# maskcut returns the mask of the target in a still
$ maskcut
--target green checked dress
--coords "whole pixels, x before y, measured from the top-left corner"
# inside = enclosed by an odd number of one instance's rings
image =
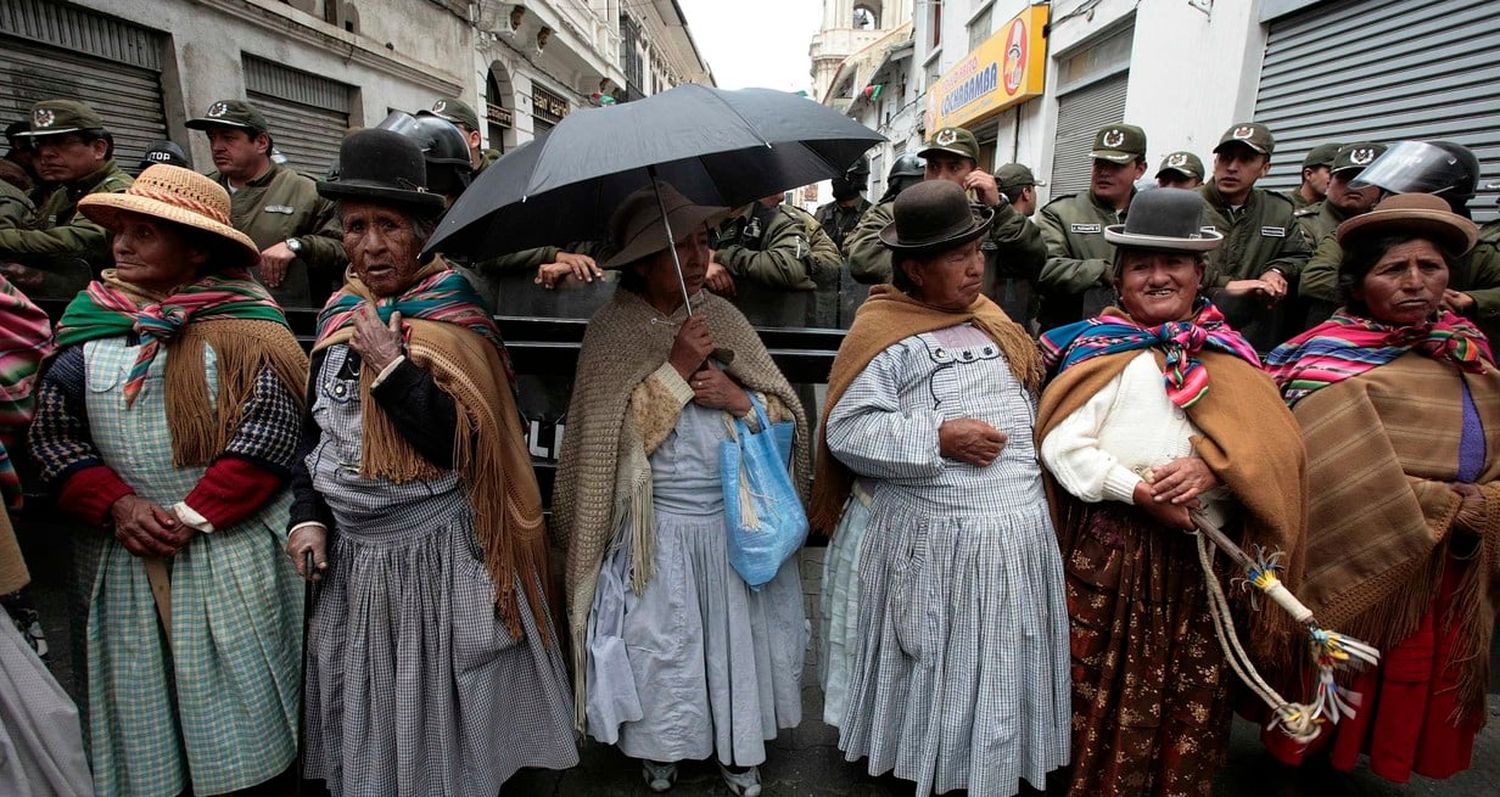
[[[291,494],[284,489],[258,513],[232,527],[197,535],[171,559],[171,642],[163,635],[143,562],[106,534],[87,534],[88,545],[102,547],[92,585],[87,628],[89,731],[93,772],[99,795],[171,796],[190,788],[199,795],[222,794],[262,783],[287,768],[295,757],[300,688],[300,580],[282,552]],[[89,341],[82,346],[88,440],[99,457],[142,497],[168,509],[188,495],[203,474],[204,467],[175,468],[162,380],[169,355],[165,348],[155,357],[133,406],[127,407],[122,388],[139,349],[120,336]],[[210,402],[219,389],[213,348],[204,348]],[[63,355],[53,369],[75,367],[79,358]],[[294,425],[290,430],[266,429],[264,435],[298,434]]]

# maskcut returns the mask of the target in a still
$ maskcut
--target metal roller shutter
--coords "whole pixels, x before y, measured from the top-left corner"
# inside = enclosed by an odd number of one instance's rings
[[[1059,97],[1057,132],[1054,148],[1050,192],[1050,198],[1086,191],[1090,185],[1092,165],[1089,156],[1095,135],[1102,126],[1123,121],[1128,85],[1128,72],[1122,72]]]
[[[42,99],[79,99],[97,110],[115,137],[117,162],[132,173],[150,144],[167,137],[160,73],[164,37],[161,33],[69,5],[37,0],[8,0],[0,5],[0,125],[28,117],[31,105]]]
[[[267,118],[273,140],[292,168],[316,176],[322,176],[337,159],[340,143],[350,127],[349,115],[351,87],[319,76],[292,69],[246,54],[243,58],[247,97]]]
[[[1258,92],[1255,118],[1272,129],[1278,144],[1266,187],[1291,188],[1299,184],[1301,160],[1310,148],[1327,141],[1430,139],[1450,140],[1472,148],[1482,161],[1482,184],[1500,179],[1500,14],[1500,4],[1489,0],[1435,0],[1419,3],[1402,0],[1342,0],[1271,22]],[[1495,218],[1494,191],[1470,202],[1477,219]]]

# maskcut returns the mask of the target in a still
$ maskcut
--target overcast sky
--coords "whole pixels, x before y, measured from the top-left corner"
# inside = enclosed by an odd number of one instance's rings
[[[766,87],[790,91],[811,90],[809,45],[819,26],[822,4],[816,0],[679,0],[694,40],[713,73],[718,86],[725,88]]]

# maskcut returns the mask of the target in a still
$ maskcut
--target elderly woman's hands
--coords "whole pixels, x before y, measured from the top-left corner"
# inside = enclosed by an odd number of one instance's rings
[[[1008,440],[1006,433],[981,420],[970,418],[960,418],[942,422],[939,428],[939,445],[941,455],[946,458],[962,461],[980,467],[987,467],[999,456]]]
[[[298,573],[302,578],[313,581],[319,581],[327,567],[327,529],[321,525],[311,523],[297,527],[292,533],[286,547],[286,552],[293,562]],[[306,572],[306,555],[309,550],[313,555],[313,573]]]
[[[381,323],[374,304],[367,302],[358,307],[354,316],[354,333],[349,345],[377,374],[403,355],[400,312],[393,312],[389,324]]]
[[[668,361],[684,380],[689,380],[700,368],[716,347],[705,319],[701,316],[690,316],[683,322],[674,340]]]
[[[181,522],[174,513],[132,493],[117,499],[110,509],[114,527],[114,537],[134,556],[163,558],[172,556],[191,539],[194,529]]]
[[[1201,495],[1219,486],[1220,482],[1200,457],[1183,457],[1151,469],[1149,482],[1154,501],[1183,505],[1191,505]]]
[[[1177,504],[1155,500],[1150,483],[1143,481],[1136,485],[1133,495],[1134,504],[1159,523],[1170,528],[1181,530],[1191,530],[1195,527],[1190,514],[1192,508],[1196,508],[1196,504]]]
[[[708,408],[726,410],[742,418],[749,414],[752,408],[750,400],[744,388],[725,372],[710,366],[705,366],[690,376],[689,383],[694,392],[693,402]]]

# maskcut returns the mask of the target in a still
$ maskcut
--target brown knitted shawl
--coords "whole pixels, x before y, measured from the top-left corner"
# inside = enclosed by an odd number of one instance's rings
[[[1482,529],[1471,559],[1467,560],[1454,615],[1437,620],[1458,623],[1462,638],[1453,661],[1445,664],[1459,669],[1460,713],[1483,717],[1490,647],[1500,595],[1500,372],[1491,366],[1482,374],[1462,374],[1451,365],[1412,352],[1390,363],[1315,392],[1298,402],[1293,411],[1306,442],[1312,487],[1306,581],[1300,595],[1325,627],[1336,629],[1383,649],[1410,636],[1431,606],[1454,545],[1465,556],[1474,541],[1453,528],[1461,500],[1450,485],[1457,476],[1462,420],[1461,380],[1467,383],[1484,427],[1487,460],[1476,484],[1484,497],[1482,515],[1467,522]]]
[[[853,485],[853,474],[829,452],[826,437],[827,419],[844,393],[875,357],[891,346],[909,337],[970,322],[996,342],[1018,381],[1032,392],[1039,390],[1044,373],[1040,356],[1032,339],[991,300],[981,295],[969,308],[957,312],[936,308],[912,298],[890,284],[871,287],[869,299],[858,309],[854,322],[840,347],[831,370],[826,401],[821,414],[812,506],[809,520],[813,530],[832,535]]]
[[[685,312],[681,307],[668,319],[637,294],[619,289],[609,304],[599,310],[590,321],[582,344],[552,501],[554,533],[567,550],[566,593],[574,672],[577,718],[581,731],[584,717],[587,623],[603,558],[622,522],[631,520],[635,536],[631,564],[633,588],[642,590],[651,574],[651,475],[644,436],[634,417],[643,414],[630,403],[651,392],[635,389],[666,361]],[[810,470],[807,421],[795,393],[744,316],[724,299],[705,292],[693,299],[694,314],[705,317],[716,345],[735,354],[726,371],[747,388],[777,399],[796,417],[793,478],[805,498]]]
[[[515,587],[519,580],[545,644],[551,644],[545,621],[550,583],[545,530],[540,494],[521,427],[520,417],[498,348],[480,334],[456,324],[407,317],[410,332],[408,354],[414,364],[431,373],[438,387],[453,398],[458,420],[454,444],[454,468],[467,492],[474,514],[474,533],[484,553],[485,567],[495,585],[498,611],[513,639],[524,634]],[[444,472],[413,449],[370,395],[375,368],[361,369],[360,387],[363,446],[360,475],[400,482],[435,479]],[[355,330],[349,325],[320,340],[314,351],[350,341]],[[343,289],[369,300],[374,296],[351,272]]]

